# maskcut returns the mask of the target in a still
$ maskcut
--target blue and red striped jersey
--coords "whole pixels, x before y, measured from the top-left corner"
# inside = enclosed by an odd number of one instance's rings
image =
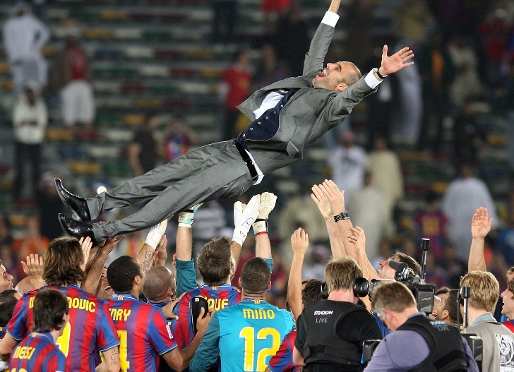
[[[55,343],[50,333],[46,333],[33,332],[23,339],[14,350],[11,355],[9,366],[9,371],[53,372],[65,372],[66,358]]]
[[[116,294],[113,299],[107,301],[107,306],[114,322],[120,339],[120,366],[122,371],[127,372],[134,372],[157,371],[159,362],[158,356],[167,353],[178,346],[174,339],[167,321],[160,309],[149,304],[140,301],[135,297],[129,294]]]
[[[218,286],[210,286],[204,285],[192,291],[186,293],[176,305],[173,311],[179,317],[180,321],[172,321],[172,332],[179,347],[182,349],[186,347],[192,342],[194,337],[192,321],[190,314],[190,299],[197,296],[203,296],[208,302],[209,309],[220,310],[239,303],[241,299],[241,292],[229,284],[225,284]]]
[[[509,320],[501,323],[508,328],[511,332],[514,332],[514,320]]]
[[[273,372],[292,372],[297,371],[296,367],[293,361],[293,355],[294,343],[296,336],[296,330],[293,330],[285,336],[278,350],[274,356],[270,360],[268,365],[268,369]]]
[[[56,343],[66,357],[66,371],[94,371],[96,366],[95,360],[99,351],[103,351],[119,345],[115,327],[104,302],[76,286],[61,287],[57,286],[42,287],[58,290],[68,297],[70,319]],[[7,331],[14,339],[21,340],[34,328],[33,314],[32,310],[34,298],[38,289],[24,294],[17,304],[12,317],[7,327]]]
[[[0,327],[0,338],[1,340],[4,336],[6,332],[6,329],[8,328],[4,327]]]

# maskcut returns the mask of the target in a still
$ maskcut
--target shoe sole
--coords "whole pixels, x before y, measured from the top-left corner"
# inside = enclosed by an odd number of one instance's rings
[[[69,204],[65,198],[63,196],[60,191],[59,187],[57,187],[57,181],[55,181],[56,190],[59,197],[65,206],[70,210],[72,214],[72,218],[76,220],[76,221],[85,222],[90,222],[88,221],[83,221],[83,220],[78,214]],[[62,226],[62,224],[60,218],[59,221],[61,224],[61,228]],[[61,187],[63,187],[62,185],[62,181],[61,183]]]

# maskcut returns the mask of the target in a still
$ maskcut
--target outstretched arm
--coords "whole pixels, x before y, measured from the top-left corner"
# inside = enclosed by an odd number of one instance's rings
[[[98,293],[98,284],[101,278],[101,274],[108,256],[117,245],[120,242],[125,238],[124,234],[123,236],[118,236],[107,238],[103,246],[97,248],[96,253],[92,260],[88,264],[85,271],[85,279],[81,287],[87,292],[96,296]]]
[[[265,259],[272,259],[271,245],[268,233],[268,218],[270,213],[274,208],[276,204],[277,196],[272,193],[265,192],[260,195],[260,202],[258,208],[258,215],[252,226],[255,235],[256,243],[256,256]]]
[[[473,216],[471,226],[472,240],[468,262],[468,272],[478,270],[483,271],[487,271],[484,255],[485,238],[491,229],[492,223],[492,218],[489,218],[487,208],[482,207],[478,208]]]
[[[336,14],[339,9],[341,0],[332,0],[327,12],[320,24],[311,42],[309,50],[305,57],[303,75],[319,72],[323,67],[323,63],[334,33],[335,26],[339,18],[340,17]]]
[[[321,186],[322,189],[330,204],[333,215],[331,218],[335,221],[334,217],[339,215],[343,212],[345,212],[344,190],[340,190],[332,180],[325,180]],[[351,230],[353,226],[350,219],[340,219],[336,222],[336,227],[339,231],[339,236],[343,245],[347,255],[358,261],[358,254],[355,245],[349,241],[347,237],[352,234]]]
[[[293,258],[289,275],[287,290],[287,299],[295,320],[298,318],[302,311],[302,271],[305,254],[308,248],[309,242],[308,234],[301,228],[299,228],[291,235],[291,245],[293,252]]]
[[[232,238],[231,247],[232,254],[235,261],[235,268],[237,268],[243,243],[246,239],[248,232],[258,215],[259,211],[260,195],[255,195],[249,201],[248,205],[244,204],[239,201],[234,204],[234,230]]]
[[[313,185],[312,190],[311,198],[316,204],[321,214],[325,221],[327,228],[330,241],[330,245],[332,253],[333,258],[337,259],[347,254],[344,246],[342,237],[339,230],[333,217],[334,213],[333,213],[329,202],[322,188],[322,185]]]

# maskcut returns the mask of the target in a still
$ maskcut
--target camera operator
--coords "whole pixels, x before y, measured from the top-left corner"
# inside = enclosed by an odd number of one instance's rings
[[[468,345],[455,327],[450,327],[441,321],[430,321],[424,314],[418,311],[414,297],[409,289],[403,284],[399,282],[386,282],[379,284],[372,292],[372,303],[373,309],[387,325],[392,332],[381,341],[364,371],[366,372],[409,371],[415,367],[419,371],[433,371],[434,362],[446,358],[447,363],[443,366],[450,364],[455,367],[462,366],[461,369],[449,369],[461,371],[478,371],[478,366],[474,360]]]
[[[365,340],[381,338],[381,333],[375,321],[368,311],[356,305],[358,301],[358,295],[364,295],[369,288],[362,277],[362,271],[355,260],[349,257],[342,257],[328,263],[325,270],[325,278],[328,289],[328,299],[319,301],[303,310],[297,321],[297,335],[293,352],[293,359],[297,366],[307,365],[309,372],[317,372],[344,371],[361,372],[364,367],[361,362],[362,356],[362,345]]]
[[[498,298],[499,288],[499,284],[494,275],[489,272],[479,271],[472,271],[465,275],[461,281],[461,287],[470,287],[470,296],[468,302],[468,321],[470,325],[466,332],[475,334],[483,339],[483,353],[482,372],[493,372],[513,370],[514,366],[513,350],[514,344],[514,335],[507,327],[496,321],[493,315]]]

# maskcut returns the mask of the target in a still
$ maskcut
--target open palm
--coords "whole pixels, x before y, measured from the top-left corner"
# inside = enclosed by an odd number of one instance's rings
[[[388,75],[396,72],[406,67],[410,66],[414,64],[414,62],[407,62],[414,57],[414,53],[409,47],[405,47],[401,49],[397,52],[390,56],[387,55],[388,51],[388,46],[384,44],[381,65],[383,72]]]

